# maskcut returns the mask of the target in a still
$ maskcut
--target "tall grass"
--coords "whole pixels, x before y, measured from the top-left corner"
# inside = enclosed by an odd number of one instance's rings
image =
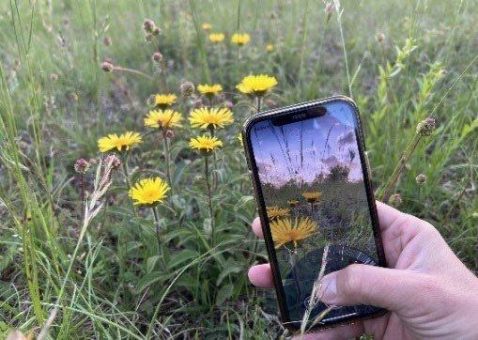
[[[375,187],[381,188],[388,180],[420,121],[431,115],[437,120],[437,128],[431,136],[420,140],[392,189],[403,198],[400,208],[433,222],[468,266],[477,271],[477,229],[478,121],[476,43],[477,28],[474,22],[478,7],[473,1],[452,2],[443,0],[380,3],[370,0],[358,2],[334,1],[335,11],[329,19],[323,2],[312,1],[202,1],[174,2],[118,1],[113,5],[102,1],[29,2],[12,0],[0,4],[0,215],[0,336],[11,328],[39,334],[42,329],[53,338],[255,338],[274,337],[283,332],[260,293],[248,284],[245,273],[250,264],[267,259],[247,226],[255,213],[252,191],[237,136],[242,121],[255,104],[237,94],[234,85],[248,73],[266,73],[277,76],[280,86],[261,103],[268,108],[340,93],[353,95],[361,110]],[[218,82],[225,86],[226,98],[234,104],[235,124],[222,135],[225,146],[217,155],[217,166],[212,175],[215,234],[214,244],[210,242],[207,197],[203,176],[203,160],[186,147],[191,130],[179,130],[170,149],[174,192],[167,207],[162,207],[159,215],[164,229],[161,258],[152,216],[144,211],[132,212],[121,174],[115,173],[96,218],[84,229],[78,178],[72,167],[77,158],[98,158],[96,140],[107,133],[141,129],[149,95],[163,90],[178,92],[179,84],[186,79],[197,83]],[[145,143],[130,155],[132,181],[146,175],[165,176],[163,152],[158,140],[148,137]],[[237,31],[250,33],[253,41],[239,50],[228,42],[212,47],[200,25],[209,21],[215,31],[231,34]],[[155,20],[163,31],[152,44],[145,41],[142,26],[145,17]],[[145,73],[148,78],[125,72],[103,73],[99,64],[108,57],[116,65]],[[161,67],[151,61],[151,55],[159,50],[165,59]],[[187,116],[190,103],[181,100],[177,109]],[[92,172],[85,175],[88,193],[94,180]],[[426,183],[418,186],[415,177],[420,174],[426,175]],[[274,44],[274,52],[265,52],[266,43]],[[113,43],[108,47],[103,42],[107,36]]]

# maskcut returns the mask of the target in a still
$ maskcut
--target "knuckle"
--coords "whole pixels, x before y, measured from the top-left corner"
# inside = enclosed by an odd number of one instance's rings
[[[363,286],[362,280],[360,278],[358,265],[352,264],[342,270],[342,274],[340,279],[342,282],[341,286],[342,290],[341,293],[347,296],[354,295],[362,290]]]

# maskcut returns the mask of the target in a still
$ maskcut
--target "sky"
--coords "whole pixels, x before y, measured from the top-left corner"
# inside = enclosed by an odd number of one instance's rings
[[[337,165],[350,167],[349,181],[354,182],[363,181],[362,172],[355,132],[355,123],[352,109],[348,104],[337,102],[327,104],[327,112],[325,116],[306,120],[282,126],[275,126],[269,121],[263,121],[255,124],[251,131],[251,139],[255,161],[259,171],[260,180],[264,184],[268,183],[278,188],[295,178],[299,182],[310,183],[322,173],[326,177],[331,168]]]

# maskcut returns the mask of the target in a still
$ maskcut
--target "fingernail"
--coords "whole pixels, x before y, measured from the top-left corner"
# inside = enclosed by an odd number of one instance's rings
[[[336,277],[335,273],[331,273],[322,278],[319,288],[318,292],[319,294],[319,299],[323,302],[327,304],[333,304],[336,302],[337,294],[337,286]]]

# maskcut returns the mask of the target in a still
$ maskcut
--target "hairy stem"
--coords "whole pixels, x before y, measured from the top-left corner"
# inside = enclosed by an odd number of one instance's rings
[[[421,134],[417,133],[410,141],[405,150],[402,154],[392,174],[389,178],[386,184],[380,192],[378,196],[380,200],[384,202],[388,201],[395,187],[397,182],[401,175],[404,169],[406,164],[415,150],[421,138]]]
[[[211,242],[212,246],[214,246],[215,240],[215,227],[213,211],[211,186],[209,176],[209,165],[208,156],[204,156],[205,163],[204,172],[205,170],[206,187],[207,185],[208,202],[209,214],[211,222]]]
[[[173,190],[171,174],[171,163],[170,152],[169,141],[166,135],[166,131],[163,127],[162,131],[163,143],[164,149],[163,147],[165,161],[166,163],[166,174],[168,182],[171,191],[171,197],[173,194]]]

